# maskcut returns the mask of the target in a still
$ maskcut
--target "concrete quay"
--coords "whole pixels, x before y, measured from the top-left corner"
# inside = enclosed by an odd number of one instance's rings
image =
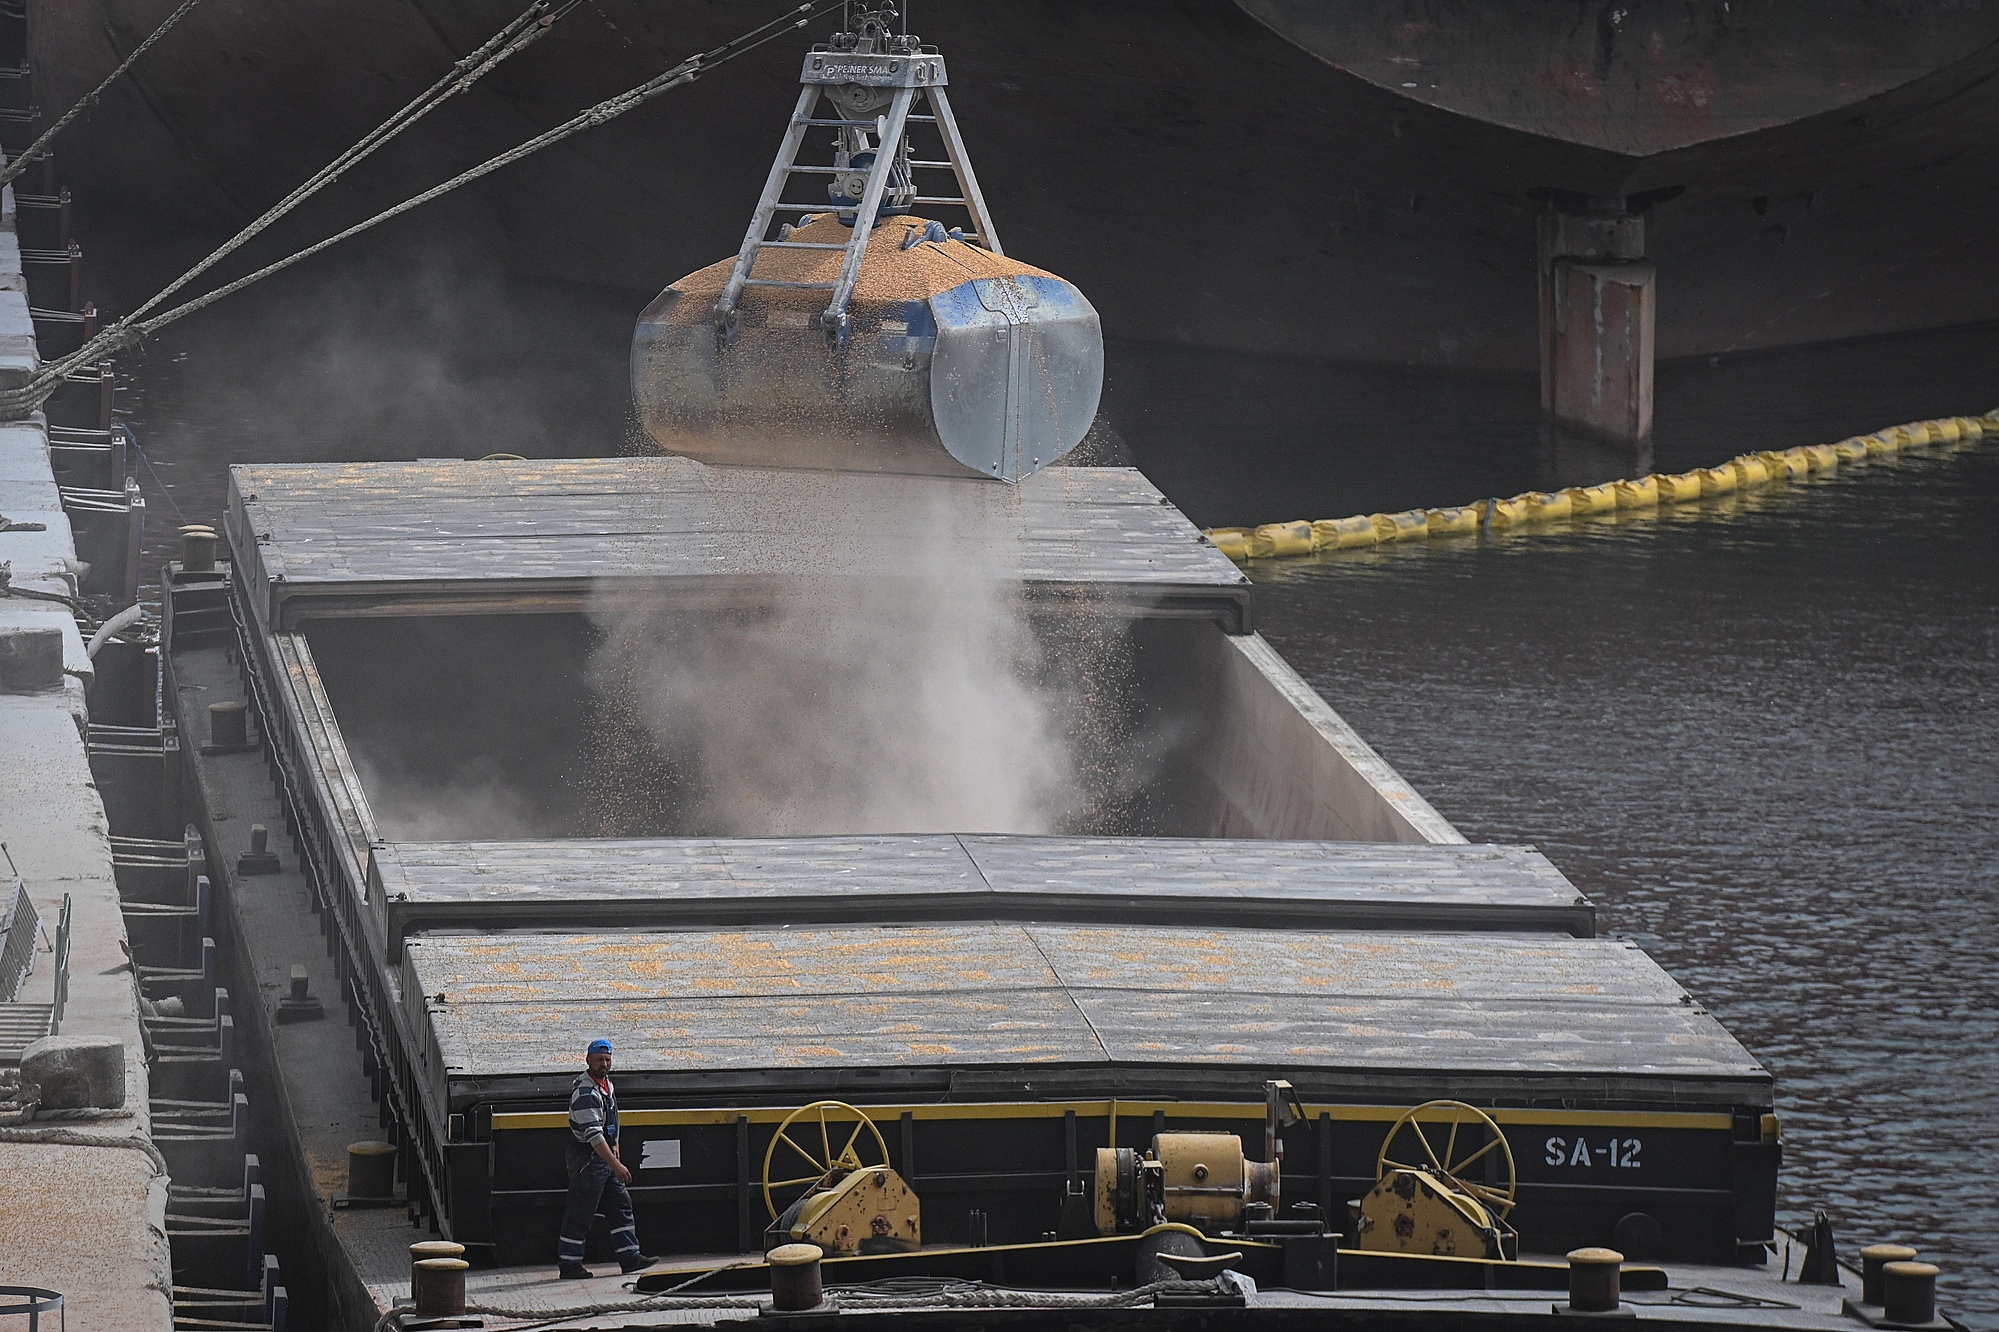
[[[67,894],[72,910],[72,942],[62,1034],[116,1038],[125,1052],[125,1115],[68,1121],[0,1119],[0,1283],[46,1288],[63,1294],[62,1322],[69,1331],[170,1329],[174,1322],[166,1218],[169,1180],[156,1168],[144,1040],[106,813],[88,760],[86,688],[93,670],[71,611],[64,603],[12,594],[21,590],[74,598],[77,592],[76,549],[51,461],[46,421],[37,417],[0,425],[0,557],[9,575],[10,593],[0,597],[0,638],[52,631],[60,635],[63,673],[43,688],[0,689],[0,836],[51,939]],[[38,367],[11,188],[0,193],[0,384],[19,383]],[[48,1004],[54,1000],[54,957],[41,951],[18,1002]],[[12,897],[12,875],[0,860],[0,888]]]

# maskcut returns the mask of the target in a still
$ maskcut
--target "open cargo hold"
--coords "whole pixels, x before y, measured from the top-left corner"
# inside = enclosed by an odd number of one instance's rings
[[[534,836],[834,833],[854,826],[701,826],[699,761],[657,742],[650,717],[632,715],[630,679],[650,658],[782,606],[801,581],[837,606],[859,595],[868,613],[893,617],[899,587],[923,588],[937,545],[962,532],[997,549],[981,576],[1019,590],[1033,638],[1037,679],[1089,709],[1073,730],[1094,748],[1077,766],[1087,779],[1049,832],[1431,842],[1464,840],[1249,628],[1248,582],[1134,469],[1051,468],[1009,488],[938,479],[754,473],[668,459],[268,466],[232,468],[231,547],[246,552],[238,592],[331,711],[304,732],[328,766],[375,800],[390,833],[422,840]],[[848,528],[833,546],[772,532],[808,505]],[[638,661],[606,660],[608,638],[642,636]],[[852,524],[885,501],[905,523]],[[1093,693],[1094,675],[1113,660],[1121,686]],[[658,789],[656,800],[627,798],[640,782]],[[407,792],[425,793],[419,821]]]

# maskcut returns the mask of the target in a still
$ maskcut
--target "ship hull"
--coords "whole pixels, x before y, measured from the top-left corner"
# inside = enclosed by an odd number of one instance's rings
[[[1092,0],[1087,4],[1016,3],[918,10],[921,32],[950,55],[957,111],[1012,254],[1071,278],[1101,312],[1106,337],[1303,358],[1526,372],[1536,363],[1535,217],[1547,190],[1612,196],[1684,188],[1653,214],[1660,356],[1714,355],[1999,318],[1999,266],[1989,242],[1999,179],[1980,167],[1999,128],[1999,47],[1973,22],[1917,47],[1888,79],[1847,81],[1821,97],[1770,98],[1711,133],[1660,137],[1604,128],[1608,112],[1529,117],[1514,103],[1413,99],[1343,49],[1379,28],[1312,27],[1293,6],[1255,5],[1268,24],[1226,0]],[[252,215],[387,115],[513,15],[513,0],[354,0],[279,6],[204,4],[71,132],[64,171],[81,197],[203,227],[229,226]],[[674,277],[735,250],[792,98],[803,32],[385,228],[370,245],[427,261],[629,289],[636,309]],[[442,110],[271,236],[273,254],[427,186],[763,18],[748,7],[606,0],[567,15],[551,36]],[[31,44],[38,100],[50,109],[74,102],[172,7],[166,0],[94,0],[37,10]]]

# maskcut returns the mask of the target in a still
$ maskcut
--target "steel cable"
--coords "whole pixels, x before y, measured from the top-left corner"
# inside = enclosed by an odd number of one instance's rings
[[[200,1],[184,0],[181,4],[108,75],[88,94],[68,109],[57,121],[14,160],[0,167],[0,188],[10,184],[22,174],[30,163],[40,156],[50,142],[85,110],[97,104],[101,95],[113,82],[126,73],[147,50],[170,30]]]
[[[68,372],[108,353],[134,345],[157,330],[314,255],[581,132],[600,126],[667,92],[690,83],[715,68],[809,22],[838,0],[808,0],[774,19],[710,51],[692,57],[645,82],[585,110],[557,126],[442,183],[252,273],[151,317],[126,316],[108,326],[80,349],[44,367],[21,385],[0,391],[0,420],[18,419],[45,402]],[[140,307],[149,310],[192,277],[192,273]],[[378,147],[389,138],[378,130],[363,141]],[[478,73],[514,53],[514,48],[497,53]],[[231,250],[250,237],[244,236],[228,245]],[[343,171],[356,157],[339,166]],[[269,224],[260,218],[257,229]],[[196,271],[206,271],[207,260]]]

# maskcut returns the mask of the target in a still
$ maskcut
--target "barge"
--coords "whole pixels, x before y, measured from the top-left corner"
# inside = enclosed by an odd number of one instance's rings
[[[615,828],[560,787],[593,757],[575,691],[607,606],[668,606],[683,618],[752,613],[786,583],[756,526],[733,524],[709,468],[685,459],[236,466],[220,563],[167,571],[161,657],[170,728],[185,736],[187,817],[227,924],[223,949],[254,987],[252,1091],[283,1111],[273,1127],[322,1249],[335,1321],[359,1326],[403,1292],[412,1218],[464,1247],[486,1299],[548,1278],[562,1201],[566,1094],[582,1040],[614,1041],[640,1236],[690,1274],[753,1261],[776,1218],[766,1158],[800,1106],[857,1106],[923,1210],[918,1253],[1014,1253],[1006,1272],[1033,1273],[1036,1254],[1099,1242],[1081,1219],[1102,1150],[1137,1153],[1178,1133],[1259,1135],[1275,1083],[1290,1087],[1296,1110],[1273,1128],[1282,1216],[1349,1237],[1339,1255],[1358,1286],[1559,1286],[1561,1267],[1480,1253],[1385,1275],[1353,1232],[1395,1130],[1426,1102],[1466,1103],[1504,1142],[1506,1166],[1483,1183],[1506,1194],[1513,1254],[1622,1244],[1635,1285],[1670,1290],[1672,1263],[1749,1291],[1731,1312],[1766,1308],[1794,1263],[1773,1219],[1781,1140],[1768,1072],[1634,944],[1598,936],[1590,902],[1533,848],[1469,844],[1254,633],[1252,588],[1133,470],[1050,467],[1007,493],[1028,519],[1008,570],[1041,633],[1083,619],[1149,663],[1121,705],[1178,738],[1149,801],[1042,833],[698,830],[688,809],[613,803]],[[497,786],[569,811],[556,826],[510,833],[475,806],[402,835],[410,787],[383,783],[411,766],[433,786],[471,765]],[[394,1144],[394,1210],[352,1205],[345,1150],[353,1134]],[[990,484],[921,478],[956,502],[993,503]],[[288,1023],[284,1005],[303,992],[325,997],[329,1021]],[[891,583],[917,557],[887,542],[873,572]],[[256,721],[244,744],[209,729],[247,708]],[[1276,1240],[1244,1259],[1280,1285]]]

